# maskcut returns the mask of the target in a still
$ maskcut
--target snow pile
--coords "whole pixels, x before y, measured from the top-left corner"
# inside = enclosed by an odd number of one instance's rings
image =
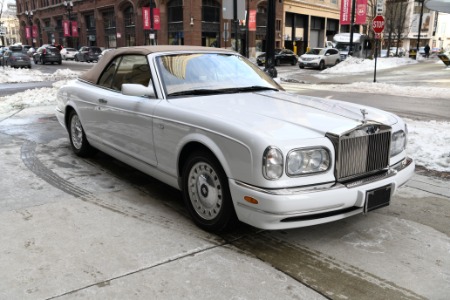
[[[366,72],[373,71],[375,66],[375,59],[366,59],[354,57],[348,57],[347,59],[341,62],[335,66],[322,71],[321,74],[329,74],[352,73],[362,73]],[[377,70],[383,69],[387,69],[396,67],[407,64],[413,64],[418,63],[417,61],[409,58],[401,57],[392,57],[388,58],[377,58]]]
[[[410,86],[406,87],[393,84],[368,82],[355,82],[350,84],[329,84],[325,85],[321,84],[315,84],[307,86],[309,89],[322,90],[329,90],[345,92],[371,93],[374,94],[391,95],[411,97],[428,98],[437,98],[448,99],[450,94],[450,88],[444,88],[421,86]]]
[[[450,122],[439,122],[437,121],[423,122],[406,119],[403,119],[407,122],[409,131],[408,140],[407,152],[415,161],[416,165],[419,165],[431,170],[450,172],[450,136],[448,133],[450,129]]]
[[[78,77],[81,73],[67,69],[59,69],[52,74],[42,73],[41,71],[30,69],[18,69],[7,67],[0,67],[0,83],[9,83],[30,82],[51,81],[67,79],[74,79]]]

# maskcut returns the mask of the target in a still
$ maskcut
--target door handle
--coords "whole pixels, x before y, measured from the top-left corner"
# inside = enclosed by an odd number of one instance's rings
[[[99,101],[98,102],[102,104],[106,104],[107,102],[108,101],[102,98],[101,98],[97,100]]]

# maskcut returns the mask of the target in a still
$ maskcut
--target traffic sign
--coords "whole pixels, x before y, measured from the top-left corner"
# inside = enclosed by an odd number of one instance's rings
[[[373,20],[372,22],[372,26],[375,33],[382,33],[384,29],[385,25],[385,21],[383,16],[382,15],[377,15]]]

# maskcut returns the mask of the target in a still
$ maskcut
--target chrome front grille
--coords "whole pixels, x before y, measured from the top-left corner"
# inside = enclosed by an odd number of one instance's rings
[[[327,134],[333,143],[336,153],[335,174],[338,181],[344,181],[355,178],[364,176],[387,168],[389,164],[389,155],[391,135],[390,127],[381,125],[364,125],[343,135],[339,136],[331,134]]]

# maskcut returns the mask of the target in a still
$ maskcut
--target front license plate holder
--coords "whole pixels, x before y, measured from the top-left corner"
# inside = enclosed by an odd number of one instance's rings
[[[391,193],[392,187],[391,185],[388,185],[372,190],[366,192],[366,199],[364,207],[364,213],[368,213],[370,211],[378,209],[389,205],[390,203]]]

